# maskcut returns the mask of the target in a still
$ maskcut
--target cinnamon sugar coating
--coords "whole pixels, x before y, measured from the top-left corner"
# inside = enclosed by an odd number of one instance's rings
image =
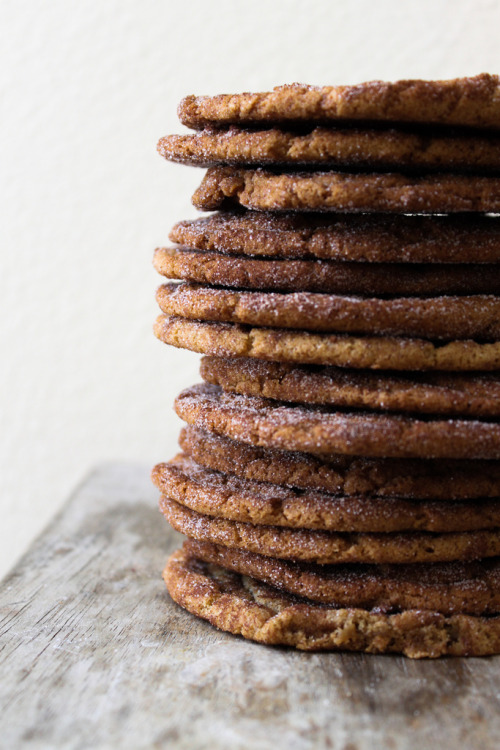
[[[500,374],[484,374],[401,373],[349,370],[330,367],[304,366],[267,362],[249,358],[227,358],[207,356],[201,360],[200,374],[205,381],[231,392],[297,403],[306,403],[378,410],[480,417],[500,417]]]
[[[254,446],[190,426],[181,429],[179,443],[183,451],[201,465],[214,470],[233,474],[244,479],[268,482],[289,487],[317,490],[335,495],[367,495],[371,497],[389,497],[394,496],[417,499],[452,500],[486,497],[500,498],[500,461],[380,459],[348,456],[339,454],[324,458],[304,453],[270,449]]]
[[[210,286],[186,283],[168,283],[159,287],[156,298],[161,310],[166,314],[198,320],[278,328],[287,328],[325,332],[405,336],[416,336],[432,339],[475,339],[489,341],[500,339],[500,295],[445,296],[428,298],[383,298],[320,294],[305,292],[278,293],[215,288]]]
[[[402,80],[394,82],[373,81],[347,86],[313,86],[297,83],[275,87],[271,92],[231,94],[212,96],[186,96],[179,105],[178,114],[182,123],[194,129],[211,125],[256,125],[282,123],[336,123],[340,121],[363,121],[402,122],[469,126],[484,128],[500,129],[500,81],[498,76],[484,73],[477,76],[438,81],[416,80]]]
[[[292,132],[275,128],[266,130],[246,130],[232,126],[228,129],[207,128],[195,134],[183,135],[169,135],[159,140],[158,152],[167,159],[189,165],[207,167],[221,165],[244,166],[264,166],[290,168],[314,167],[322,169],[335,167],[367,170],[466,171],[481,173],[498,173],[500,169],[500,136],[496,133],[480,134],[476,132],[430,133],[422,130],[339,128],[316,127],[304,133]]]
[[[281,329],[253,327],[234,324],[192,320],[176,316],[160,315],[157,320],[154,329],[155,335],[165,343],[200,353],[226,357],[251,357],[271,361],[317,365],[329,365],[341,367],[393,370],[488,371],[500,369],[500,342],[490,343],[458,340],[445,343],[415,338],[379,336],[353,336]]]
[[[305,598],[315,602],[342,607],[359,607],[387,612],[409,609],[429,610],[448,615],[454,614],[491,615],[500,612],[500,558],[492,558],[482,561],[401,565],[346,565],[322,566],[284,561],[245,551],[188,539],[183,545],[187,554],[200,560],[258,580],[287,593]]]
[[[175,402],[175,409],[181,419],[200,428],[260,447],[302,452],[325,456],[338,453],[369,457],[409,458],[500,459],[500,423],[469,420],[434,418],[416,418],[367,412],[345,412],[326,407],[288,404],[263,398],[226,393],[216,386],[201,384],[181,391]]]
[[[500,177],[484,177],[443,173],[420,176],[410,176],[398,173],[384,173],[308,172],[276,173],[269,171],[231,167],[210,167],[192,198],[193,205],[200,210],[212,211],[220,208],[240,206],[257,211],[325,211],[353,213],[362,212],[379,212],[421,214],[465,212],[500,213]]]
[[[342,533],[249,524],[200,514],[162,495],[160,499],[160,510],[174,529],[193,539],[248,551],[273,558],[323,564],[355,563],[392,564],[447,562],[458,560],[476,560],[500,555],[500,530],[481,530],[466,532],[434,533],[424,532],[376,533]]]
[[[163,495],[188,508],[204,515],[259,525],[312,529],[324,531],[386,533],[406,531],[427,531],[440,533],[500,528],[500,502],[496,499],[476,499],[469,501],[410,500],[396,497],[336,496],[311,490],[298,490],[267,483],[242,479],[232,474],[226,474],[201,467],[186,455],[180,454],[168,463],[158,464],[153,470],[152,477],[155,484]]]
[[[186,550],[177,550],[168,560],[163,576],[168,590],[173,600],[193,614],[206,620],[218,628],[261,643],[290,646],[301,650],[362,651],[370,653],[402,653],[411,658],[435,658],[443,655],[476,656],[500,653],[500,618],[459,615],[448,616],[416,609],[390,615],[362,609],[341,609],[319,605],[284,593],[247,577],[243,577],[197,559]]]
[[[360,263],[317,260],[301,260],[262,258],[186,249],[181,247],[171,248],[156,248],[154,256],[154,267],[159,273],[167,278],[220,286],[288,292],[303,291],[340,294],[423,296],[433,296],[447,294],[496,294],[500,289],[500,264],[412,264]]]
[[[465,215],[435,216],[356,214],[335,215],[241,211],[224,211],[202,218],[181,221],[174,225],[169,236],[173,242],[200,250],[288,259],[307,258],[360,262],[416,263],[500,263],[500,222],[499,218],[472,214]]]

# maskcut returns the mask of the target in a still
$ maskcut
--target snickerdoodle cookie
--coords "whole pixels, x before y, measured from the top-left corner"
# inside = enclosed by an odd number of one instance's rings
[[[229,358],[206,356],[201,361],[200,374],[205,381],[221,387],[226,391],[297,403],[307,403],[392,411],[437,414],[446,414],[471,417],[500,417],[500,375],[493,373],[466,374],[458,373],[397,373],[310,366],[270,362],[249,358]]]
[[[278,86],[269,92],[230,94],[211,96],[186,96],[180,104],[178,112],[181,122],[191,128],[198,128],[210,125],[256,125],[282,123],[330,123],[337,124],[341,121],[370,121],[470,126],[480,128],[500,129],[500,80],[498,76],[485,73],[476,76],[444,80],[402,80],[394,82],[373,81],[352,85],[313,86],[299,83]]]
[[[293,405],[273,400],[224,392],[221,388],[208,384],[201,384],[182,390],[175,402],[176,413],[188,424],[260,447],[303,452],[324,456],[337,453],[369,457],[405,458],[500,459],[500,422],[484,421],[421,416],[417,417],[367,412],[338,410],[334,408],[308,405]]]
[[[365,495],[373,497],[400,497],[414,499],[456,500],[485,497],[500,498],[500,461],[460,460],[377,459],[336,454],[324,458],[305,453],[258,447],[192,426],[186,426],[181,430],[179,443],[183,451],[201,465],[214,470],[234,474],[244,479],[268,482],[289,487],[317,490],[337,495]]]
[[[291,646],[302,650],[363,651],[371,653],[402,653],[411,658],[439,657],[443,655],[476,656],[498,653],[500,649],[500,617],[479,617],[461,614],[447,616],[436,612],[414,609],[391,614],[357,608],[341,609],[313,603],[307,600],[281,592],[268,585],[200,560],[183,548],[170,556],[163,574],[168,591],[176,603],[219,628],[265,644]]]
[[[443,173],[414,176],[397,173],[295,172],[277,173],[260,169],[243,169],[235,167],[210,167],[191,200],[197,209],[210,211],[226,207],[242,206],[257,211],[384,212],[403,214],[425,214],[455,212],[500,212],[500,177],[496,177]]]

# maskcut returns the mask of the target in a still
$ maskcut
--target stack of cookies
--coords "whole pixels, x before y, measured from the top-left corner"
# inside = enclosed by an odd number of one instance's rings
[[[500,217],[500,97],[500,79],[486,75],[451,81],[374,82],[351,87],[284,86],[267,93],[184,99],[179,110],[181,121],[196,133],[160,139],[159,150],[167,159],[209,168],[192,201],[200,209],[217,213],[175,225],[170,236],[176,246],[155,251],[155,268],[174,282],[160,286],[157,298],[162,311],[154,332],[165,343],[203,353],[201,373],[204,383],[184,390],[176,400],[176,412],[187,424],[180,436],[181,453],[152,472],[166,520],[189,538],[168,562],[163,576],[174,601],[220,628],[267,644],[284,644],[304,649],[403,653],[411,657],[500,653]]]

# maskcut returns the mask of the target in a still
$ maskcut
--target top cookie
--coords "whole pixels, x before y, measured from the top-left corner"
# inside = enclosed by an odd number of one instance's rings
[[[195,97],[190,95],[181,101],[178,111],[181,122],[191,128],[199,129],[209,125],[266,125],[280,123],[302,123],[327,124],[349,121],[387,122],[394,123],[402,122],[444,125],[470,126],[479,128],[500,129],[500,78],[486,73],[473,77],[440,81],[406,80],[392,82],[373,81],[351,86],[330,86],[316,87],[297,83],[277,87],[270,92]]]

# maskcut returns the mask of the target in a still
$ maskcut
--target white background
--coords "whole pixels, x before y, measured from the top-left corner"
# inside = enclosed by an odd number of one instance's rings
[[[178,390],[197,381],[198,356],[167,348],[155,340],[150,329],[156,314],[154,291],[160,280],[150,268],[154,246],[167,243],[168,230],[175,221],[196,215],[189,199],[203,171],[165,163],[154,151],[159,136],[182,130],[176,119],[176,105],[184,95],[260,90],[295,81],[322,84],[408,77],[442,78],[500,71],[500,3],[493,0],[309,0],[226,0],[178,2],[167,0],[30,0],[4,0],[0,3],[1,139],[1,197],[0,352],[1,371],[0,572],[6,571],[57,510],[67,494],[93,465],[112,459],[139,460],[149,465],[174,454],[179,423],[170,406]]]

